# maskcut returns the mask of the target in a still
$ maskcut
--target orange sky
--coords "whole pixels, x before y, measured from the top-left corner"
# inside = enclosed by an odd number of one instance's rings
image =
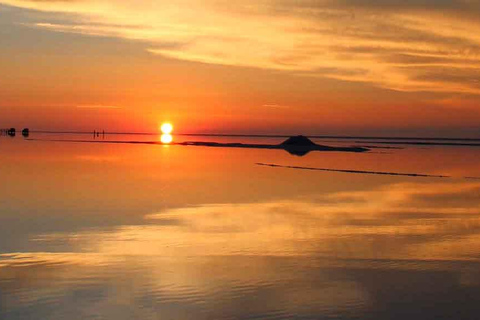
[[[172,121],[180,132],[274,133],[479,136],[480,132],[480,67],[480,5],[475,1],[423,1],[419,2],[352,0],[248,0],[238,3],[222,0],[126,1],[95,0],[55,1],[0,0],[0,114],[0,126],[26,126],[37,129],[153,131],[165,120]]]

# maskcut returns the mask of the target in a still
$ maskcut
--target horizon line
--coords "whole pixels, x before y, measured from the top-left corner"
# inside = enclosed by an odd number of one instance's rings
[[[373,140],[377,139],[382,140],[421,140],[434,141],[438,140],[451,141],[480,141],[480,138],[441,137],[415,137],[397,136],[399,137],[391,136],[366,136],[344,135],[322,135],[315,134],[311,135],[303,135],[306,137],[316,139],[333,139],[354,140],[358,139],[363,140]],[[216,137],[241,137],[264,138],[286,138],[299,135],[300,134],[293,134],[289,135],[285,134],[237,134],[215,133],[181,133],[183,132],[171,134],[178,136],[193,136]],[[114,135],[161,135],[161,132],[131,132],[99,131],[95,130],[91,131],[72,131],[38,130],[30,130],[30,133],[57,134],[91,134],[96,133]]]

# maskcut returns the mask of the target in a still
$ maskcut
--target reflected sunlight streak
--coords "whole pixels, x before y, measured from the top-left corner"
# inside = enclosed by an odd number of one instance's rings
[[[169,134],[162,134],[160,139],[163,144],[168,144],[172,143],[173,139],[173,136]]]

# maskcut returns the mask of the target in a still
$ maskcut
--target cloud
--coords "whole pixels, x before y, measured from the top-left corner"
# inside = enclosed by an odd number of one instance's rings
[[[129,255],[152,255],[186,257],[199,255],[204,256],[231,256],[246,255],[287,257],[313,255],[323,257],[361,258],[412,259],[468,259],[473,251],[480,249],[480,207],[477,200],[480,192],[480,184],[476,182],[457,183],[400,183],[366,191],[347,191],[312,197],[260,203],[214,204],[172,209],[145,216],[146,225],[129,225],[107,230],[89,230],[72,234],[66,233],[48,234],[35,237],[36,241],[67,243],[78,252],[95,252],[106,256]],[[357,244],[358,249],[336,251],[340,241],[346,246]],[[439,243],[455,247],[453,251],[437,251]],[[469,246],[459,249],[457,243],[464,241],[470,242]],[[390,241],[389,248],[379,252],[378,248],[383,247],[385,241]],[[445,237],[455,233],[456,238]],[[429,253],[429,246],[436,250]]]
[[[261,300],[260,311],[273,304],[277,313],[278,300],[293,316],[320,305],[317,315],[327,309],[351,310],[353,300],[371,307],[371,300],[379,303],[373,310],[384,310],[386,305],[398,306],[398,296],[427,297],[467,286],[479,286],[478,268],[480,244],[480,209],[478,199],[480,184],[472,182],[439,183],[431,181],[422,183],[398,183],[365,190],[348,191],[298,198],[256,203],[203,205],[164,210],[146,216],[145,224],[125,225],[113,228],[96,228],[72,232],[43,234],[30,239],[51,248],[70,248],[68,252],[24,252],[0,254],[0,286],[10,309],[35,312],[33,317],[51,318],[51,310],[41,314],[38,305],[50,300],[61,301],[62,311],[58,318],[64,318],[66,308],[72,308],[72,314],[78,314],[79,302],[91,302],[91,296],[96,297],[92,308],[105,314],[112,301],[138,305],[139,297],[150,299],[146,305],[141,304],[141,310],[153,306],[152,319],[158,315],[158,310],[169,310],[171,305],[184,307],[190,304],[216,308],[220,305],[219,315],[206,318],[225,318],[226,304],[243,305],[238,299],[248,298],[248,316],[255,314],[251,304]],[[419,291],[418,283],[426,277],[426,291]],[[415,279],[415,286],[405,286],[405,279]],[[390,314],[400,314],[406,306],[401,305]],[[441,277],[442,281],[432,281],[432,276]],[[79,281],[85,285],[80,292],[78,285]],[[379,284],[379,277],[389,282]],[[91,293],[98,289],[98,296]],[[432,283],[441,286],[432,288]]]
[[[221,0],[134,1],[83,0],[63,1],[0,0],[2,4],[50,13],[66,13],[70,22],[56,23],[53,14],[50,20],[30,22],[30,26],[54,31],[89,35],[114,37],[145,42],[150,53],[177,59],[212,64],[278,70],[295,74],[323,77],[340,80],[364,82],[375,86],[402,91],[418,91],[480,94],[480,86],[472,80],[480,77],[480,19],[478,14],[480,6],[476,1],[435,1],[431,0],[411,1],[291,0],[249,0],[237,3]]]
[[[292,108],[290,106],[274,104],[266,104],[262,105],[262,107],[276,109],[288,109]]]
[[[76,108],[87,109],[121,109],[122,107],[110,105],[77,105]]]

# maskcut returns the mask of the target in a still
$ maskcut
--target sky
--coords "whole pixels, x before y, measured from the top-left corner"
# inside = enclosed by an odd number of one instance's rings
[[[480,137],[480,0],[382,0],[245,0],[241,1],[221,0],[120,1],[100,0],[0,0],[0,127],[14,126],[50,130],[156,131],[162,122],[171,121],[178,132],[285,134],[309,134]]]

